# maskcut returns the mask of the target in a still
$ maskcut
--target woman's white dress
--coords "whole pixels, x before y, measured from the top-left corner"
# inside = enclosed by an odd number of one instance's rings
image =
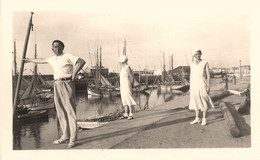
[[[198,110],[204,111],[208,109],[209,105],[210,106],[214,109],[214,105],[208,93],[207,92],[207,81],[205,77],[205,72],[204,70],[205,66],[208,62],[202,60],[197,64],[194,62],[191,63],[190,85],[190,96],[189,109]]]
[[[120,78],[120,89],[122,104],[124,106],[128,105],[129,106],[136,105],[136,103],[132,96],[132,87],[131,83],[127,70],[128,67],[129,69],[129,65],[128,65],[121,67]]]

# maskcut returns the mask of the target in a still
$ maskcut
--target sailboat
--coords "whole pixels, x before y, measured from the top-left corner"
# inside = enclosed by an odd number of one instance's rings
[[[98,57],[99,53],[98,55],[99,50],[97,50],[97,62],[95,68],[95,78],[94,82],[89,84],[88,89],[88,95],[95,96],[95,97],[110,96],[120,96],[120,86],[118,85],[112,85],[101,73],[102,68],[103,70],[102,61],[102,49],[100,46],[100,57]],[[144,92],[149,89],[146,85],[141,84],[134,79],[134,82],[133,93],[142,92]],[[125,40],[124,45],[123,54],[126,55],[126,42]],[[119,78],[118,76],[114,78],[118,79],[117,80],[118,82]]]
[[[28,106],[29,104],[33,105],[39,102],[46,102],[43,99],[37,96],[37,92],[40,88],[44,86],[46,87],[46,83],[44,83],[44,80],[40,78],[37,74],[37,65],[35,65],[34,70],[34,74],[30,83],[26,90],[21,94],[20,90],[21,88],[21,83],[23,78],[24,62],[25,57],[26,59],[26,54],[28,42],[29,40],[30,32],[33,26],[32,21],[33,12],[32,11],[31,16],[31,17],[29,21],[29,24],[26,37],[25,45],[21,62],[21,65],[19,74],[18,79],[14,79],[17,80],[17,85],[14,85],[15,89],[16,89],[14,97],[13,108],[13,115],[14,121],[12,122],[16,123],[16,120],[31,120],[37,118],[44,118],[48,117],[48,111],[46,110],[36,111],[32,111]],[[37,46],[35,43],[35,58],[37,54]],[[13,52],[16,54],[16,51]],[[16,61],[15,64],[16,66]],[[52,99],[54,98],[49,98]]]
[[[87,90],[89,95],[97,97],[108,96],[119,96],[120,94],[119,86],[115,86],[110,83],[101,73],[104,68],[102,65],[102,48],[101,46],[99,51],[97,48],[97,61],[96,66],[93,67],[94,79],[93,81],[89,83]],[[100,57],[98,57],[98,56],[100,52]]]
[[[22,96],[21,95],[20,101],[22,105],[26,105],[33,110],[37,110],[44,109],[52,108],[54,107],[53,102],[53,87],[48,84],[38,73],[37,64],[35,64],[34,67],[32,78],[30,84]],[[35,41],[35,51],[34,58],[37,59],[37,44]],[[26,100],[27,102],[24,101]]]
[[[173,75],[169,75],[166,71],[165,66],[165,56],[163,52],[163,65],[162,78],[161,82],[158,86],[158,89],[161,90],[178,90],[184,92],[188,91],[189,89],[189,84],[185,81],[184,76],[183,66],[182,68],[182,72],[181,76],[182,74],[181,80],[182,80],[181,82],[177,82],[173,79]],[[171,69],[171,74],[173,70],[173,65],[172,67],[173,62],[173,58],[171,56],[171,64],[172,68]]]
[[[132,92],[135,93],[140,92],[144,92],[149,89],[150,89],[148,86],[148,82],[145,84],[147,85],[139,83],[134,76],[134,85],[132,89]],[[126,39],[124,42],[123,55],[126,55]],[[139,75],[140,77],[140,74]]]

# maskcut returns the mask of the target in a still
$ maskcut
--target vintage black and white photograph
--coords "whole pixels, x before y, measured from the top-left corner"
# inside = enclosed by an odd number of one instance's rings
[[[218,152],[223,149],[231,149],[230,155],[224,156],[237,157],[245,150],[254,150],[257,137],[253,137],[255,118],[250,115],[257,116],[251,96],[252,68],[252,30],[253,20],[252,7],[254,3],[243,1],[202,1],[99,1],[95,2],[89,1],[82,2],[74,6],[74,2],[38,3],[33,1],[22,9],[19,7],[20,1],[15,8],[9,3],[10,10],[4,10],[9,19],[2,20],[9,23],[8,45],[4,51],[8,58],[9,70],[8,74],[9,100],[5,108],[10,108],[8,114],[0,112],[11,120],[8,124],[10,137],[9,152],[23,152],[30,151],[35,155],[34,151],[60,151],[70,153],[86,151],[125,151],[129,154],[117,156],[126,159],[136,157],[131,151],[140,152],[150,150],[147,154],[153,155],[153,150],[161,151],[170,150],[177,155],[186,154],[191,150],[202,153],[209,150]],[[249,158],[257,158],[252,153]],[[203,155],[211,159],[218,158]],[[7,35],[3,30],[3,37]],[[157,157],[164,158],[163,154]],[[174,154],[169,156],[174,159]]]

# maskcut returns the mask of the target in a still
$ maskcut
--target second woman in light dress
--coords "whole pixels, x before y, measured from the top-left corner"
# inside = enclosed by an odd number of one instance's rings
[[[200,110],[203,114],[202,121],[201,125],[206,125],[207,123],[206,117],[208,108],[210,107],[214,108],[214,105],[209,95],[210,91],[210,84],[209,86],[210,78],[209,67],[208,62],[201,59],[201,57],[202,53],[200,49],[197,49],[192,52],[191,72],[190,77],[190,96],[189,109],[194,110],[195,110],[195,120],[190,123],[191,124],[200,123],[201,120],[199,116]]]
[[[124,110],[125,110],[123,117],[121,117],[121,119],[128,118],[129,120],[133,119],[133,110],[136,103],[132,96],[132,88],[134,84],[134,79],[132,71],[130,67],[127,63],[128,59],[125,55],[123,55],[119,57],[119,62],[121,63],[120,80],[120,89],[122,105],[124,106]]]

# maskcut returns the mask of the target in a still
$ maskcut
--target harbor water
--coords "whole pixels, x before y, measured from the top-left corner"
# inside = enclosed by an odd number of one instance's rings
[[[22,122],[18,122],[15,128],[15,132],[13,136],[13,150],[26,150],[41,149],[44,145],[49,144],[60,137],[62,133],[59,124],[56,114],[55,108],[48,110],[48,118]],[[120,97],[104,97],[100,98],[88,96],[86,91],[77,92],[76,100],[77,108],[77,120],[87,119],[91,119],[97,117],[103,116],[123,110]],[[139,106],[135,106],[135,110],[136,112],[144,109],[144,105],[147,108],[145,109],[155,107],[173,99],[178,96],[181,96],[186,93],[179,91],[162,91],[155,89],[151,90],[148,90],[144,93],[135,93],[134,98]]]

